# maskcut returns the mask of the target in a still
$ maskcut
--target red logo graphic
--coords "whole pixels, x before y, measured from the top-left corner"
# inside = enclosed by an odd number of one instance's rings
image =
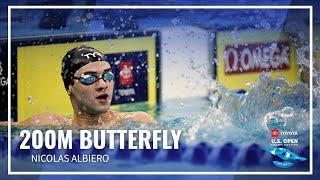
[[[280,131],[277,129],[273,129],[271,132],[271,137],[274,138],[278,138],[280,135]]]
[[[124,60],[126,61],[121,61],[120,64],[120,85],[124,86],[131,85],[133,82],[133,72],[132,74],[133,68],[133,64],[131,60]]]

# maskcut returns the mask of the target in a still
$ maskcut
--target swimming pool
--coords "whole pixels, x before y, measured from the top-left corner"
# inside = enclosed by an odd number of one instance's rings
[[[280,159],[265,150],[271,146],[271,130],[275,129],[288,132],[297,132],[292,137],[297,139],[298,143],[287,148],[309,160],[309,89],[306,84],[300,83],[292,86],[284,79],[272,79],[267,75],[260,77],[260,82],[251,85],[253,90],[245,91],[228,91],[222,87],[214,85],[208,97],[201,97],[167,100],[154,109],[148,111],[156,111],[159,124],[155,125],[140,124],[132,122],[126,122],[118,128],[123,129],[181,129],[183,133],[179,150],[129,150],[126,146],[125,150],[102,150],[92,149],[84,151],[79,149],[79,143],[77,139],[72,140],[75,148],[71,150],[50,150],[44,149],[27,151],[19,150],[18,146],[22,141],[17,135],[21,129],[13,128],[12,147],[12,171],[84,171],[125,171],[155,171],[160,172],[164,171],[185,172],[246,171],[309,171],[309,161],[297,162],[292,168],[282,169],[275,167],[272,161]],[[108,154],[110,160],[106,163],[43,163],[35,165],[29,162],[31,154],[51,154],[55,155],[64,154],[72,155],[95,154]],[[318,142],[320,137],[319,122],[320,108],[319,89],[315,88],[314,92],[313,115],[314,141]],[[1,159],[7,159],[7,132],[1,129]],[[320,164],[319,158],[318,143],[314,143],[314,164]]]

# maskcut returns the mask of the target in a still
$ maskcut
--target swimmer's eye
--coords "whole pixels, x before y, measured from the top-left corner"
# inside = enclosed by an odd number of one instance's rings
[[[90,85],[96,82],[101,79],[102,79],[106,82],[114,80],[114,74],[110,71],[108,71],[103,73],[101,78],[98,78],[97,75],[93,74],[81,74],[80,77],[73,77],[74,79],[78,79],[82,84],[86,85]]]
[[[107,82],[107,81],[111,81],[114,80],[114,75],[111,71],[107,71],[109,72],[105,72],[103,75],[102,74],[103,80]]]

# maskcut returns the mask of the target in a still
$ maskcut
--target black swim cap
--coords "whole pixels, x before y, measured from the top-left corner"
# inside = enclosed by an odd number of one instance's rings
[[[66,90],[70,89],[69,88],[69,86],[72,82],[72,79],[76,71],[82,67],[83,66],[92,62],[99,61],[105,61],[105,57],[104,54],[90,46],[82,45],[84,46],[77,47],[70,50],[66,53],[62,60],[62,65],[61,74],[64,84]]]

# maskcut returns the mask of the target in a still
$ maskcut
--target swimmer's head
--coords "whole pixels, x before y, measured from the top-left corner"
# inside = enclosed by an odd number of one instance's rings
[[[72,49],[68,51],[62,60],[62,65],[61,74],[64,84],[66,90],[68,91],[69,89],[69,85],[73,85],[73,78],[76,71],[82,67],[92,62],[99,61],[105,61],[105,57],[104,54],[90,46],[83,45]]]

